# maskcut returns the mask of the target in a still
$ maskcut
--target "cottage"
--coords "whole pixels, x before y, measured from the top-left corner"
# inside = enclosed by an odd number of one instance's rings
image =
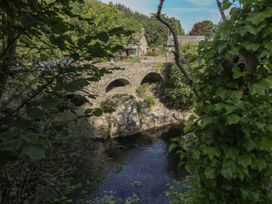
[[[142,28],[140,33],[139,34],[138,40],[138,44],[129,44],[129,45],[124,47],[124,49],[121,54],[122,54],[122,57],[126,57],[133,56],[142,57],[146,55],[147,54],[148,46],[147,41],[145,37],[145,32],[144,28]]]

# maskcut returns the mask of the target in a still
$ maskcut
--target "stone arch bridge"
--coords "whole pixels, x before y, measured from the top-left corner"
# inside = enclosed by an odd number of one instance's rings
[[[113,95],[118,94],[125,94],[136,95],[136,91],[139,86],[144,83],[154,83],[159,82],[163,79],[162,72],[163,67],[166,62],[165,58],[148,58],[145,60],[141,60],[141,62],[127,62],[123,61],[116,63],[113,66],[109,63],[101,63],[97,65],[97,67],[111,69],[117,66],[117,69],[113,69],[112,74],[106,74],[102,79],[97,82],[92,83],[87,87],[87,91],[97,96],[95,102],[100,102]]]

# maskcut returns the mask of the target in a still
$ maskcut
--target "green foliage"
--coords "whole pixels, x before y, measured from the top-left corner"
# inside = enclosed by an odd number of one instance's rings
[[[49,135],[44,133],[43,127],[40,124],[48,123],[48,118],[65,110],[75,110],[74,105],[67,99],[67,95],[76,91],[81,90],[92,81],[98,81],[101,77],[109,72],[105,69],[100,69],[88,63],[89,60],[94,60],[104,58],[112,55],[117,52],[120,47],[120,43],[130,40],[131,32],[123,29],[124,22],[122,22],[121,15],[115,7],[100,4],[95,7],[90,7],[80,1],[63,1],[50,4],[40,2],[20,0],[15,2],[8,3],[3,2],[0,11],[4,19],[1,22],[1,27],[9,26],[6,33],[2,33],[3,38],[1,38],[2,44],[7,47],[10,46],[6,39],[13,35],[18,34],[18,39],[15,40],[16,44],[15,55],[21,72],[15,75],[11,83],[6,84],[4,96],[0,99],[1,105],[1,127],[0,153],[6,155],[0,163],[4,163],[10,159],[19,158],[27,158],[35,160],[45,157],[45,149],[50,147]],[[1,70],[8,70],[8,73],[13,71],[13,67],[9,61],[6,49],[3,47],[1,51],[6,57],[1,58]],[[92,113],[100,115],[97,110]],[[91,94],[82,97],[93,97]],[[23,8],[19,10],[15,8],[19,7],[18,6]],[[22,16],[22,18],[17,18],[17,16]],[[21,32],[22,28],[26,31]],[[39,17],[35,14],[39,13]]]
[[[147,56],[156,56],[154,57],[158,56],[162,56],[164,53],[164,48],[162,47],[156,47],[158,48],[154,48],[148,49]]]
[[[137,111],[140,115],[141,114],[145,115],[146,112],[150,111],[150,110],[156,103],[156,97],[153,95],[148,95],[146,94],[151,94],[150,91],[150,85],[149,87],[147,83],[147,86],[142,85],[141,87],[145,88],[144,89],[142,93],[143,94],[142,98],[144,98],[144,101],[139,101],[137,104]]]
[[[165,63],[161,62],[157,62],[155,65],[155,68],[157,72],[161,72],[165,66]]]
[[[197,76],[198,80],[194,87],[200,95],[197,99],[195,110],[199,118],[190,128],[186,128],[186,131],[192,131],[197,137],[183,138],[177,138],[175,149],[181,158],[181,165],[185,163],[185,168],[194,180],[191,190],[182,197],[184,203],[237,203],[271,203],[272,154],[272,123],[272,109],[270,89],[272,85],[271,75],[272,71],[271,53],[272,53],[271,31],[272,15],[272,2],[267,0],[256,1],[241,1],[242,7],[233,7],[230,12],[230,19],[220,25],[213,42],[203,42],[200,48],[202,57],[205,61],[205,65],[198,68]],[[227,9],[233,1],[224,0],[223,5]]]
[[[0,203],[22,203],[27,199],[36,203],[71,203],[71,198],[77,194],[84,193],[81,187],[95,184],[86,177],[97,178],[97,168],[99,164],[95,159],[95,144],[88,140],[89,148],[81,146],[78,140],[85,140],[80,131],[69,134],[67,125],[76,121],[93,115],[100,116],[104,111],[100,109],[88,110],[81,114],[77,107],[88,102],[88,98],[94,98],[92,94],[85,92],[84,88],[91,82],[96,81],[109,72],[105,69],[95,67],[93,62],[105,59],[119,52],[123,44],[129,42],[133,36],[133,27],[128,27],[121,17],[120,12],[113,6],[99,4],[95,7],[89,6],[81,0],[44,1],[24,0],[1,2],[0,13],[1,18],[0,25],[1,29],[0,72],[0,157],[1,180]],[[81,104],[77,105],[70,96],[81,90]],[[72,114],[65,119],[64,115],[68,112]],[[85,129],[90,128],[87,122]],[[71,121],[65,121],[68,117]],[[77,178],[80,173],[81,178]]]
[[[171,64],[167,65],[164,71],[164,76],[165,74],[164,80],[162,86],[162,100],[165,101],[166,105],[172,108],[174,108],[186,110],[192,107],[194,99],[194,95],[191,89],[186,83],[182,74],[179,69],[176,65],[169,65]],[[192,65],[191,66],[192,70],[189,69],[192,75],[196,74],[194,73],[195,67],[201,63],[197,61],[198,56],[197,46],[192,44],[188,44],[181,47],[181,49],[182,57],[187,60],[187,62]]]
[[[198,191],[191,187],[198,185],[199,180],[195,178],[188,176],[187,178],[182,181],[179,182],[175,181],[174,183],[171,183],[167,184],[168,190],[167,188],[166,195],[169,201],[169,204],[179,204],[184,203],[189,204],[200,203],[202,199],[199,196]],[[185,191],[184,193],[180,192],[181,188],[184,192]]]
[[[137,94],[140,98],[144,98],[148,92],[150,88],[150,84],[146,83],[145,83],[141,85],[137,88],[136,92]]]
[[[193,93],[190,87],[188,86],[183,78],[183,76],[179,69],[176,65],[168,65],[165,70],[165,79],[162,86],[162,91],[163,101],[165,101],[167,105],[168,106],[174,108],[186,110],[192,106],[193,104],[194,96],[193,98]]]
[[[204,21],[200,21],[202,22],[195,23],[191,31],[190,30],[190,35],[195,36],[199,36],[197,35],[204,36],[207,38],[205,39],[211,39],[214,35],[215,25],[210,21],[206,20]]]
[[[8,201],[12,201],[12,203],[17,203],[17,199],[32,203],[70,203],[81,202],[86,203],[90,196],[90,193],[93,192],[103,174],[105,167],[106,158],[102,156],[98,158],[95,152],[98,145],[92,141],[90,135],[92,131],[87,121],[84,119],[74,121],[70,119],[77,117],[71,113],[66,113],[65,118],[52,119],[47,128],[54,137],[50,138],[51,144],[50,151],[47,151],[44,159],[37,161],[32,159],[30,163],[28,160],[17,160],[9,163],[0,171],[1,187],[1,194]],[[33,150],[30,155],[37,156],[37,150]]]
[[[143,26],[145,30],[145,36],[147,40],[149,46],[152,47],[165,46],[167,42],[168,34],[169,33],[167,28],[159,22],[157,21],[155,17],[149,17],[139,13],[131,11],[130,9],[122,5],[118,4],[117,3],[117,8],[124,12],[124,15],[126,18],[136,20],[136,24],[140,26]],[[179,20],[173,17],[169,17],[165,16],[166,20],[171,24],[179,36],[180,35],[184,35],[184,31]]]
[[[147,96],[144,98],[144,102],[145,102],[148,108],[150,108],[155,105],[156,101],[154,100],[156,100],[155,96],[151,95],[153,96]]]

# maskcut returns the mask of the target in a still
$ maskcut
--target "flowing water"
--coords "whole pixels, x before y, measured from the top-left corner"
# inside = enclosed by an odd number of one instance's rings
[[[116,151],[112,156],[113,164],[109,169],[107,175],[101,183],[97,192],[96,197],[97,198],[90,203],[111,203],[110,200],[115,200],[115,203],[129,203],[129,200],[139,201],[136,203],[145,204],[165,204],[169,203],[165,193],[167,189],[167,184],[175,182],[174,179],[181,179],[186,175],[181,172],[177,173],[175,166],[176,162],[175,161],[168,151],[168,142],[170,137],[176,136],[182,134],[176,129],[171,129],[166,133],[157,133],[155,137],[149,134],[146,135],[136,136],[129,140],[125,138],[119,142],[124,145],[131,147]],[[162,134],[158,137],[157,135]]]

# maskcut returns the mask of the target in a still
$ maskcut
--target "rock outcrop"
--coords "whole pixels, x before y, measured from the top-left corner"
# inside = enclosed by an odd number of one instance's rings
[[[119,94],[112,97],[109,101],[106,101],[101,105],[105,107],[110,107],[114,109],[114,112],[105,114],[99,117],[91,117],[89,120],[90,124],[95,128],[94,136],[101,139],[123,137],[134,135],[151,129],[158,128],[175,124],[182,122],[184,115],[179,113],[176,111],[171,111],[164,107],[161,103],[157,102],[153,107],[147,107],[144,101],[132,96],[125,94],[121,95]]]

